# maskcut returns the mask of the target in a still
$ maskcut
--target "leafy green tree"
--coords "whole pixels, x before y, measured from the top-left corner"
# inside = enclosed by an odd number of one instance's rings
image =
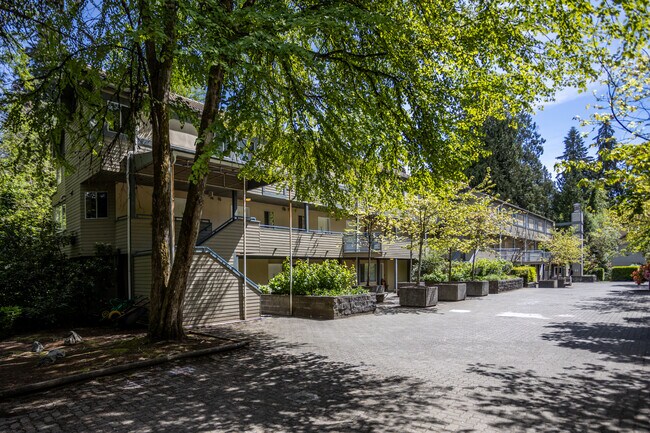
[[[489,172],[495,185],[494,191],[501,199],[545,216],[552,217],[552,203],[555,192],[554,184],[549,173],[539,159],[543,152],[543,145],[545,141],[540,135],[534,122],[529,114],[522,113],[516,116],[508,116],[504,119],[488,118],[483,127],[483,143],[488,154],[480,158],[467,172],[473,186],[480,184]]]
[[[559,0],[533,0],[523,7],[515,3],[451,2],[218,0],[153,2],[148,0],[51,2],[7,0],[0,7],[0,58],[12,67],[3,77],[2,99],[11,99],[18,108],[6,117],[8,125],[27,113],[37,131],[52,144],[60,142],[62,130],[77,137],[77,142],[96,147],[98,140],[87,142],[91,125],[101,125],[107,113],[99,91],[108,83],[128,92],[132,111],[144,110],[152,127],[152,151],[154,160],[152,270],[150,336],[153,340],[182,338],[182,304],[202,207],[210,157],[241,148],[252,153],[243,171],[248,178],[267,179],[289,172],[296,181],[298,195],[333,204],[364,189],[369,176],[383,191],[398,190],[404,170],[425,185],[447,177],[460,178],[462,168],[473,162],[479,146],[478,130],[488,117],[529,108],[538,98],[550,98],[558,85],[581,84],[595,76],[591,55],[604,51],[596,39],[604,20],[616,20],[627,5],[593,4],[585,0],[569,7]],[[182,112],[199,130],[193,172],[173,262],[170,247],[171,152],[169,126],[170,111]],[[171,91],[196,88],[205,96],[200,114],[191,112]],[[252,141],[263,144],[253,150]]]
[[[580,261],[582,257],[581,241],[575,234],[574,229],[571,228],[567,230],[557,229],[553,231],[550,238],[540,243],[540,248],[550,253],[549,258],[549,265],[555,264],[555,265],[568,267],[571,263],[575,263]]]
[[[610,210],[604,210],[598,214],[593,218],[594,228],[589,234],[586,239],[587,255],[587,260],[586,269],[600,268],[607,269],[611,268],[611,259],[621,250],[622,227],[615,215]]]

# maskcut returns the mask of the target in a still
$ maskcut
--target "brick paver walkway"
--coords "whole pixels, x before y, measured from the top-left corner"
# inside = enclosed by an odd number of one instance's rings
[[[386,307],[374,314],[333,321],[274,318],[211,329],[216,334],[250,338],[251,348],[102,379],[0,403],[0,431],[125,431],[148,432],[194,431],[400,431],[650,431],[650,293],[630,284],[577,284],[571,289],[526,289],[455,303],[441,303],[434,309],[414,310]]]

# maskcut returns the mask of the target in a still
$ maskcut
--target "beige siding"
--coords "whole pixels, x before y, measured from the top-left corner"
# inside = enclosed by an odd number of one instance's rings
[[[183,310],[185,326],[193,327],[213,325],[219,323],[241,319],[241,309],[243,301],[241,280],[222,266],[207,254],[195,254],[192,261]],[[134,292],[136,296],[149,296],[151,281],[151,256],[143,256],[134,258]],[[246,319],[258,318],[260,314],[260,294],[248,287],[246,293]]]
[[[95,245],[99,243],[115,245],[115,189],[113,184],[82,184],[80,187],[81,204],[80,227],[77,245],[79,254],[86,256],[95,254]],[[85,193],[94,191],[100,192],[107,192],[108,196],[108,214],[107,218],[99,218],[87,219],[85,213]]]
[[[222,322],[237,320],[242,318],[240,313],[243,306],[242,287],[241,280],[222,266],[207,254],[196,254],[193,258],[192,266],[189,275],[184,307],[184,322],[186,326],[206,326]],[[246,319],[259,317],[259,311],[260,295],[248,287],[246,294]]]
[[[151,218],[142,217],[138,218],[133,218],[131,222],[132,228],[131,234],[132,238],[131,244],[133,253],[151,250]],[[115,221],[115,247],[120,249],[125,254],[127,250],[127,220],[124,218]]]
[[[133,272],[133,287],[135,296],[149,297],[151,285],[151,256],[143,256],[139,257],[134,257]]]
[[[410,251],[408,248],[411,243],[400,239],[400,241],[395,242],[384,246],[381,256],[388,258],[395,258],[408,259],[410,256]]]

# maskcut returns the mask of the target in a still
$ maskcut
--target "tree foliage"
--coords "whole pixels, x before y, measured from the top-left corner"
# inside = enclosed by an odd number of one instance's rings
[[[569,264],[579,262],[582,256],[581,241],[575,234],[573,227],[567,230],[557,229],[553,230],[551,237],[540,244],[540,248],[550,253],[549,263],[561,266],[568,266]]]
[[[242,172],[249,178],[272,179],[286,175],[297,180],[297,195],[331,205],[347,200],[372,182],[385,192],[399,192],[404,169],[416,182],[432,185],[446,177],[458,178],[477,155],[479,130],[486,119],[529,108],[539,98],[549,98],[559,85],[581,85],[595,74],[591,56],[604,51],[596,37],[602,21],[615,20],[625,5],[579,1],[568,5],[558,0],[529,0],[523,3],[482,2],[348,1],[208,0],[197,2],[130,0],[51,2],[9,0],[0,5],[0,56],[10,67],[3,70],[1,100],[15,103],[3,121],[6,128],[27,117],[44,144],[58,144],[64,131],[100,156],[107,151],[88,130],[102,125],[107,114],[100,88],[127,89],[132,111],[145,110],[151,125],[154,166],[153,267],[151,338],[182,338],[182,302],[202,208],[209,157],[242,148],[252,154]],[[196,156],[174,262],[169,247],[171,221],[168,210],[171,195],[169,118],[171,109],[197,126]],[[203,109],[197,114],[170,93],[174,90],[204,95]]]
[[[515,116],[508,116],[504,119],[488,118],[484,125],[482,141],[488,154],[480,158],[467,172],[468,176],[472,179],[472,186],[476,186],[483,181],[489,172],[495,185],[494,191],[502,199],[518,206],[548,217],[552,217],[552,205],[555,192],[555,187],[550,175],[539,159],[543,152],[543,145],[545,141],[540,135],[534,122],[529,114],[522,113]]]

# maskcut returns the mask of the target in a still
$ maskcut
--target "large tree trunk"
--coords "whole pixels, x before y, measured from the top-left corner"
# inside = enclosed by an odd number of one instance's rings
[[[195,245],[197,240],[204,201],[204,194],[209,172],[205,166],[197,171],[203,174],[189,183],[186,203],[182,219],[173,266],[169,283],[169,293],[173,304],[177,307],[173,311],[174,317],[168,317],[169,322],[177,323],[182,327],[182,305],[186,290],[187,282],[194,252]],[[193,165],[195,168],[199,164],[208,164],[204,154],[211,149],[212,134],[206,132],[217,117],[220,104],[224,74],[221,66],[212,66],[209,71],[207,91],[199,129]]]
[[[152,126],[152,150],[154,179],[152,205],[155,210],[152,214],[152,282],[150,294],[149,337],[154,340],[183,338],[182,324],[169,321],[168,317],[174,317],[177,306],[169,295],[168,284],[171,272],[171,238],[171,196],[172,192],[171,175],[171,152],[169,130],[169,111],[168,107],[174,52],[176,48],[177,2],[173,0],[168,0],[161,14],[162,22],[153,22],[155,18],[146,1],[139,4],[144,31],[162,25],[167,39],[158,44],[153,38],[145,42],[145,54],[149,77],[149,94],[151,101],[150,119]]]

